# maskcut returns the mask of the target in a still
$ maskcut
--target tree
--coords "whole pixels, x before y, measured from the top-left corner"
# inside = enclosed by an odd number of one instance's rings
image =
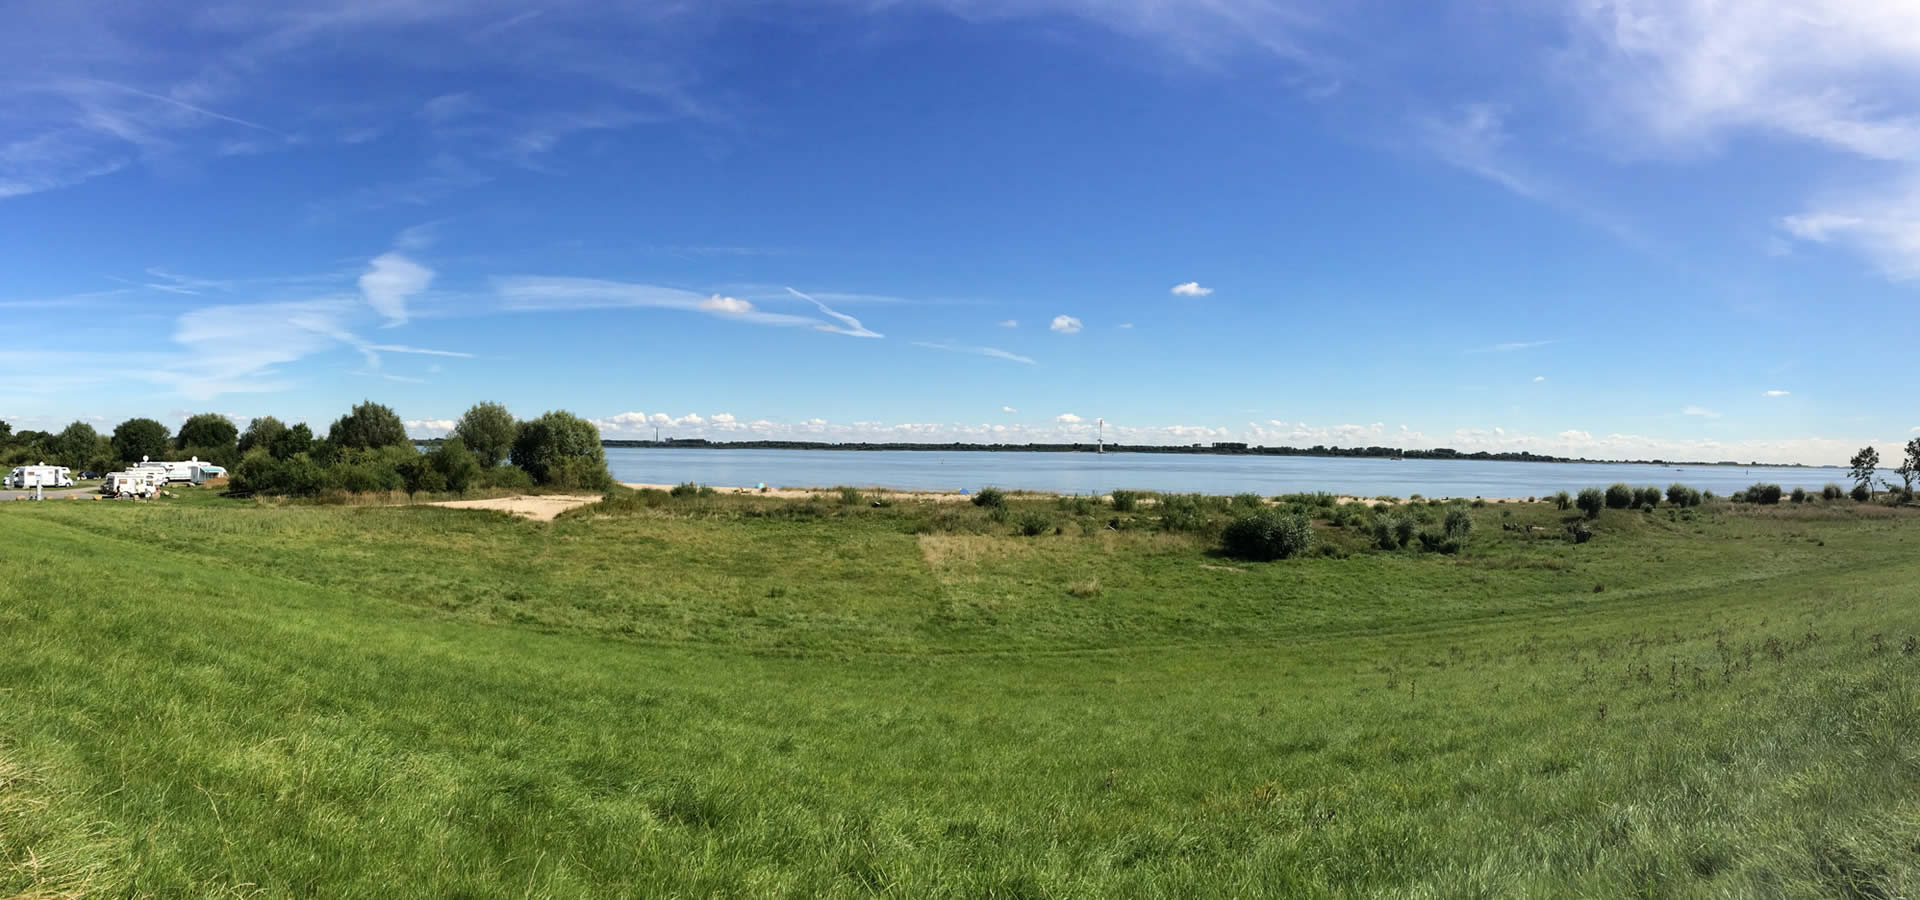
[[[237,451],[243,455],[256,448],[266,449],[271,447],[275,438],[287,430],[287,426],[274,416],[262,416],[251,419],[246,430],[239,435],[237,441]]]
[[[1901,465],[1894,470],[1903,480],[1903,489],[1902,493],[1904,498],[1911,498],[1913,491],[1913,483],[1916,477],[1920,477],[1920,436],[1908,441],[1904,448],[1904,455]]]
[[[443,443],[428,458],[432,468],[440,475],[446,489],[462,494],[480,478],[483,470],[475,456],[468,451],[462,438],[456,435]]]
[[[202,413],[190,417],[182,425],[175,439],[177,448],[184,450],[188,448],[205,449],[212,451],[230,451],[235,449],[238,430],[234,423],[226,417],[217,413]]]
[[[503,404],[484,402],[474,405],[461,416],[452,433],[460,438],[482,467],[491,468],[498,465],[508,457],[518,432],[519,424]]]
[[[606,471],[605,458],[597,428],[591,422],[564,411],[551,411],[521,425],[510,454],[513,463],[527,472],[537,484],[588,488],[605,487],[612,482]]]
[[[335,421],[330,428],[327,441],[337,448],[360,449],[407,445],[411,443],[406,433],[404,424],[392,409],[384,405],[367,401],[353,407],[350,413]]]
[[[75,421],[53,437],[48,448],[55,464],[74,469],[85,469],[98,449],[99,436],[93,427],[83,422]]]
[[[11,442],[12,438],[12,426],[8,423],[4,421],[0,421],[0,446],[4,446]]]
[[[310,428],[304,423],[299,423],[289,428],[283,428],[273,436],[267,447],[269,453],[274,459],[284,461],[296,455],[310,452],[314,443],[314,439]]]
[[[170,444],[170,432],[161,422],[148,418],[134,418],[125,421],[116,427],[112,436],[113,452],[121,462],[136,463],[145,458],[165,456]]]
[[[1871,480],[1880,461],[1879,453],[1873,446],[1862,447],[1850,460],[1851,476],[1856,482],[1855,494],[1865,493],[1870,501],[1872,494]]]

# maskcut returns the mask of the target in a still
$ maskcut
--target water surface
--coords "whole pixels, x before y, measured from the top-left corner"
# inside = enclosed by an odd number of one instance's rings
[[[1184,454],[943,451],[854,451],[638,448],[609,448],[606,452],[613,476],[623,482],[669,484],[689,481],[724,486],[824,487],[849,485],[907,490],[954,491],[984,486],[1064,493],[1102,493],[1118,488],[1223,494],[1250,492],[1263,494],[1320,491],[1366,496],[1525,497],[1620,482],[1663,487],[1676,482],[1725,495],[1762,481],[1816,490],[1827,482],[1845,482],[1846,471],[1833,467],[1703,466],[1382,459]]]

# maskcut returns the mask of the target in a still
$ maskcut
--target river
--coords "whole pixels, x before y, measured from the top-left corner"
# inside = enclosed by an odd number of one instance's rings
[[[1706,466],[1521,462],[1191,454],[946,451],[854,451],[642,448],[609,448],[606,452],[612,475],[622,482],[668,484],[690,481],[721,486],[825,487],[847,485],[907,490],[954,491],[985,486],[1062,493],[1102,493],[1118,488],[1217,494],[1253,492],[1265,495],[1320,491],[1362,496],[1525,497],[1621,482],[1662,487],[1675,482],[1726,495],[1760,481],[1816,490],[1829,481],[1849,486],[1846,470],[1832,467]]]

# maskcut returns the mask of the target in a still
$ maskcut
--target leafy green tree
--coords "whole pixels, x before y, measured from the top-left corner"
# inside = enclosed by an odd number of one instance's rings
[[[1920,436],[1908,441],[1904,448],[1904,455],[1900,466],[1895,469],[1896,474],[1901,477],[1903,484],[1902,496],[1909,499],[1913,496],[1913,483],[1916,477],[1920,477]]]
[[[78,470],[85,469],[98,449],[99,436],[93,427],[83,422],[75,421],[53,437],[48,448],[54,464]]]
[[[11,443],[12,439],[12,426],[8,423],[4,421],[0,421],[0,446],[5,446]]]
[[[1851,478],[1856,482],[1855,495],[1865,493],[1869,501],[1872,497],[1872,479],[1880,461],[1878,450],[1870,446],[1864,447],[1849,460]]]
[[[125,421],[116,427],[112,436],[113,451],[121,462],[136,463],[145,458],[160,458],[165,456],[170,445],[170,432],[161,422],[148,418],[134,418]]]
[[[256,448],[266,449],[271,447],[275,438],[286,431],[287,426],[274,416],[261,416],[251,420],[245,430],[238,436],[236,449],[243,455]]]
[[[411,444],[402,421],[392,409],[384,405],[367,401],[353,407],[349,414],[338,419],[331,425],[327,439],[334,447],[345,449],[366,449]]]
[[[1579,492],[1576,502],[1577,507],[1590,519],[1597,519],[1602,509],[1607,505],[1606,496],[1599,488],[1586,488]]]
[[[551,411],[521,425],[510,454],[513,463],[527,472],[537,484],[587,488],[605,487],[611,483],[611,477],[607,474],[604,453],[597,428],[589,421],[564,411]]]
[[[460,438],[482,467],[490,468],[499,465],[510,453],[519,429],[519,424],[506,407],[497,403],[483,402],[474,405],[461,416],[451,434]]]
[[[180,449],[197,448],[212,450],[230,450],[235,448],[238,435],[237,426],[226,417],[217,413],[203,413],[191,416],[181,426],[175,438],[176,447]]]
[[[310,428],[304,423],[298,423],[288,428],[283,428],[273,436],[267,448],[273,459],[285,461],[296,455],[310,452],[315,442]]]
[[[429,457],[432,468],[437,472],[447,490],[463,493],[480,479],[483,469],[475,455],[468,451],[462,438],[456,435],[441,444]]]

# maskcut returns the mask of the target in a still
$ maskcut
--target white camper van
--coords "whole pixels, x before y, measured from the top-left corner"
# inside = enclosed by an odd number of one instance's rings
[[[224,468],[200,461],[195,456],[187,461],[154,461],[144,460],[132,468],[136,470],[152,470],[160,473],[163,480],[167,482],[200,484],[209,479],[227,474]]]
[[[23,466],[14,468],[7,476],[3,486],[18,489],[33,487],[36,483],[43,488],[57,488],[74,486],[71,471],[66,467],[48,465],[44,464],[33,466]]]
[[[161,470],[151,467],[137,467],[130,470],[108,474],[99,488],[101,494],[112,497],[152,497],[165,483],[165,476]]]

